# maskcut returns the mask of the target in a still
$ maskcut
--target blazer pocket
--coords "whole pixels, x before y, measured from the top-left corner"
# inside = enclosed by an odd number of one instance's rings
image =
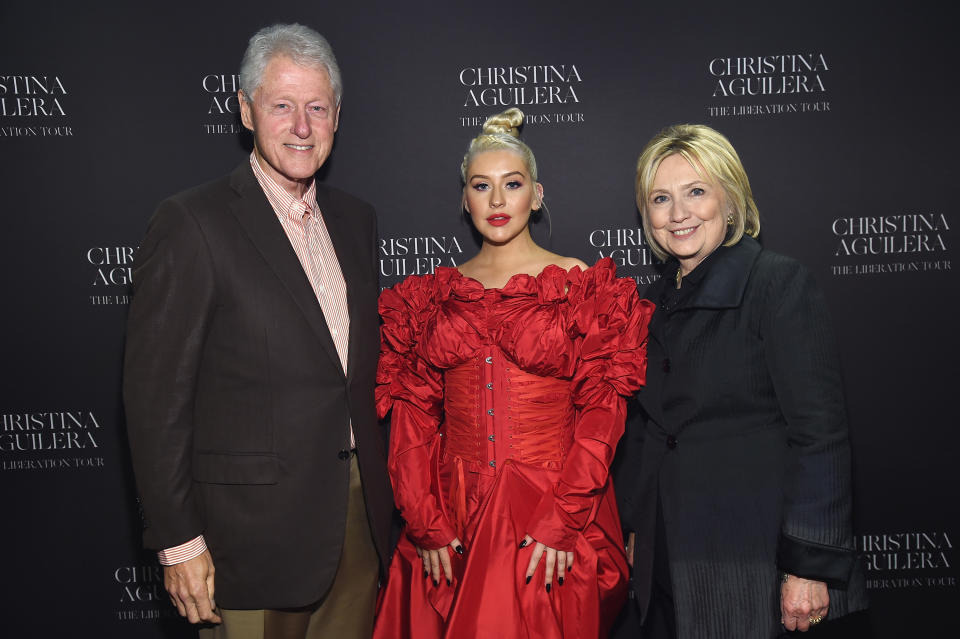
[[[279,483],[279,460],[275,454],[258,454],[199,452],[194,455],[194,462],[192,466],[192,476],[195,481],[214,484],[228,484],[267,485]]]

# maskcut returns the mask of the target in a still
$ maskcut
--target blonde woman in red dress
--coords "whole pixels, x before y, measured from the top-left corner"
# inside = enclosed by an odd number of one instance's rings
[[[529,219],[544,206],[533,153],[517,136],[524,114],[514,108],[489,119],[468,149],[462,165],[463,206],[483,240],[479,253],[458,268],[438,268],[433,275],[411,277],[381,294],[382,340],[377,396],[379,415],[392,413],[389,468],[396,498],[405,526],[381,600],[375,631],[376,638],[595,638],[605,636],[625,597],[627,573],[623,541],[608,469],[624,427],[625,399],[645,382],[647,323],[654,307],[638,298],[633,280],[616,277],[613,261],[605,258],[589,269],[580,260],[551,253],[533,242]]]

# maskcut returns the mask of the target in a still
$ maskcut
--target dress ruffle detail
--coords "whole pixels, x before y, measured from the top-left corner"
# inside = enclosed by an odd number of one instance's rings
[[[474,636],[567,638],[603,636],[625,596],[626,566],[620,529],[608,468],[623,430],[625,398],[637,390],[645,379],[647,325],[654,306],[638,298],[633,280],[616,278],[614,262],[607,258],[584,270],[549,266],[538,275],[515,274],[502,289],[488,289],[452,268],[438,268],[434,275],[411,277],[381,294],[381,357],[377,380],[377,408],[381,417],[392,411],[389,468],[397,502],[406,525],[380,605],[375,637],[455,637]],[[516,548],[526,533],[548,546],[575,552],[575,566],[563,585],[545,592],[542,560],[529,586],[524,579],[530,548]],[[442,548],[457,536],[464,544],[465,556],[451,554],[455,576],[451,586],[424,578],[416,548]]]

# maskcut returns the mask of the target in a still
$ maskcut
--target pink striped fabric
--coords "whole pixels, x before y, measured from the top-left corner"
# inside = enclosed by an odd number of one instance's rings
[[[257,178],[287,235],[314,290],[323,312],[343,368],[346,374],[349,336],[349,315],[347,305],[346,286],[331,239],[316,203],[316,185],[313,181],[301,200],[290,195],[261,169],[254,153],[250,153],[251,166]]]
[[[158,558],[161,565],[167,566],[183,562],[201,555],[207,548],[203,536],[201,535],[185,543],[170,549],[162,550],[158,552]]]

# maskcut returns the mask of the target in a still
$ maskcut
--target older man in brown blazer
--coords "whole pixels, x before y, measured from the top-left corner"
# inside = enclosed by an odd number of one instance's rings
[[[203,626],[201,635],[220,637],[369,637],[378,582],[387,558],[392,499],[385,467],[384,438],[375,416],[373,391],[378,350],[376,224],[373,208],[354,197],[319,183],[314,177],[329,155],[338,123],[341,92],[340,74],[329,43],[316,32],[300,25],[274,25],[253,35],[242,63],[240,101],[243,124],[254,133],[254,152],[231,175],[173,196],[159,205],[136,258],[125,362],[124,395],[133,463],[144,512],[144,544],[159,551],[167,589],[180,614]]]

